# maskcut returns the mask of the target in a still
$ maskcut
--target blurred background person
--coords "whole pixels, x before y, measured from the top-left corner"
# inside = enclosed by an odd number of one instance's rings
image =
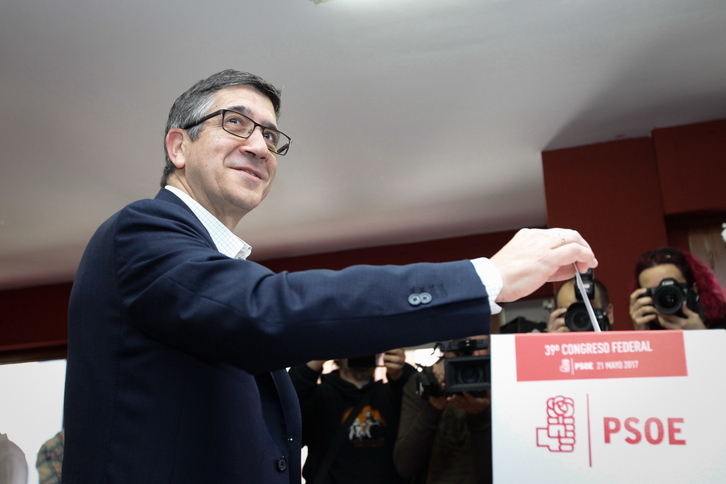
[[[6,433],[0,433],[0,484],[28,484],[28,468],[24,453],[19,446],[9,439]]]
[[[382,362],[386,369],[386,382],[374,380],[377,363],[377,356],[335,360],[338,370],[322,375],[324,361],[318,360],[290,368],[289,374],[300,401],[303,426],[303,445],[307,445],[308,453],[303,469],[303,476],[308,484],[400,484],[404,482],[397,472],[393,463],[393,448],[396,439],[400,414],[403,385],[409,377],[415,374],[415,369],[405,362],[405,353],[402,348],[384,352]]]
[[[635,288],[630,297],[630,316],[636,330],[661,329],[682,329],[680,330],[726,328],[726,292],[707,265],[690,254],[671,247],[664,247],[644,253],[637,261],[635,269]]]
[[[37,455],[36,466],[39,478],[39,484],[61,484],[63,452],[64,442],[64,431],[62,428],[58,433],[43,443],[39,450]]]
[[[466,392],[451,394],[447,392],[445,373],[446,361],[462,354],[448,351],[430,369],[434,382],[420,372],[409,379],[404,388],[399,431],[394,451],[394,461],[399,473],[411,484],[487,484],[492,482],[491,444],[491,398],[489,390],[474,393]],[[488,336],[477,336],[471,339],[486,340],[485,347],[471,351],[471,356],[485,356],[489,354]]]

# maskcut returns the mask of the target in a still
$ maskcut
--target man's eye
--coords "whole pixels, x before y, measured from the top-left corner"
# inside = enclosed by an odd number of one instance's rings
[[[226,126],[236,131],[248,129],[252,129],[253,123],[249,119],[242,115],[237,113],[232,112],[228,112],[225,118],[224,122]]]
[[[279,133],[269,130],[265,130],[263,134],[265,139],[274,143],[275,144],[278,142],[279,138]]]

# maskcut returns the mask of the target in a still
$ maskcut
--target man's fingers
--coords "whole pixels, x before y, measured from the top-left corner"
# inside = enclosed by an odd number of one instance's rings
[[[588,269],[597,267],[598,262],[594,255],[588,246],[584,246],[577,243],[570,243],[556,248],[552,250],[552,262],[555,266],[559,266],[552,276],[549,282],[567,280],[575,277],[575,267],[577,267],[577,271],[584,274]]]
[[[590,246],[587,242],[581,235],[578,231],[570,229],[560,228],[547,229],[554,234],[555,246],[563,246],[571,244],[581,245],[590,249]]]
[[[497,267],[502,277],[503,286],[497,298],[497,302],[510,302],[530,294],[544,283],[565,280],[574,277],[576,269],[581,272],[596,267],[598,263],[589,245],[576,230],[557,228],[555,229],[522,229],[499,251],[490,259]]]

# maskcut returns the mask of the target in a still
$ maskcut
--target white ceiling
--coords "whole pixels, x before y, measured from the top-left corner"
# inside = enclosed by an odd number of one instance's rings
[[[155,196],[163,164],[163,128],[171,102],[197,80],[228,67],[260,74],[284,89],[281,129],[295,139],[289,155],[280,159],[276,184],[266,201],[240,223],[237,233],[253,246],[256,258],[437,238],[547,224],[540,152],[549,149],[648,135],[653,128],[726,118],[726,4],[725,0],[335,0],[315,5],[311,0],[71,0],[1,0],[0,17],[0,288],[71,280],[85,244],[100,223],[131,200]]]

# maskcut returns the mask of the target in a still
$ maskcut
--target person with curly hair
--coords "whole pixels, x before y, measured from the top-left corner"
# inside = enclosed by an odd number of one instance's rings
[[[680,330],[726,328],[726,292],[707,265],[689,253],[670,247],[665,247],[649,251],[641,255],[636,264],[635,273],[635,288],[630,297],[630,315],[636,330],[660,329],[682,329]],[[658,309],[659,301],[654,301],[653,289],[663,287],[662,282],[671,287],[676,293],[669,290],[665,297],[677,301],[682,298],[683,303],[671,311],[664,312],[663,305]],[[679,290],[683,297],[678,297]]]

